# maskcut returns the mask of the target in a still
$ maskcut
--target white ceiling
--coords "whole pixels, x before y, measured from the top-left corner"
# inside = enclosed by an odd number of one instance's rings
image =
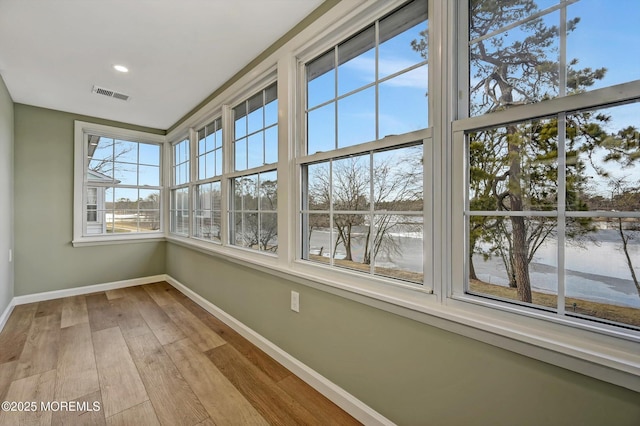
[[[170,127],[318,6],[321,0],[0,0],[0,71],[14,102],[21,103],[163,129]],[[94,85],[130,95],[130,101],[123,101],[91,93]],[[123,64],[131,70],[126,75],[113,70],[113,64]]]

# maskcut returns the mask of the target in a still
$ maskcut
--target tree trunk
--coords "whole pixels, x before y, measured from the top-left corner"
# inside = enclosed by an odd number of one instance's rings
[[[473,261],[473,252],[474,251],[470,250],[469,257],[469,279],[472,280],[478,280],[475,269]]]
[[[628,239],[625,235],[623,231],[622,222],[622,218],[618,218],[618,230],[622,240],[623,245],[623,249],[630,272],[635,285],[640,297],[640,285],[637,278],[628,250]]]
[[[364,248],[363,264],[370,264],[371,262],[371,252],[369,248],[369,243],[371,236],[371,228],[369,227],[367,234],[365,243]]]
[[[516,283],[518,297],[520,301],[531,303],[532,301],[530,279],[528,267],[528,251],[526,233],[525,218],[522,216],[511,216],[513,249],[512,255],[513,259],[513,273]],[[517,132],[517,129],[509,129],[509,133],[511,133],[508,148],[510,160],[509,175],[509,184],[511,211],[518,212],[523,210],[522,191],[520,180],[521,174],[521,167],[520,163],[521,155],[521,150],[520,143],[517,136],[511,136]]]

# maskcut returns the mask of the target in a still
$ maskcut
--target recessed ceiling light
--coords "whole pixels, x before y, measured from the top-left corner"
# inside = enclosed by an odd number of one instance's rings
[[[123,73],[127,73],[129,71],[128,68],[122,65],[113,65],[114,69],[118,71]]]

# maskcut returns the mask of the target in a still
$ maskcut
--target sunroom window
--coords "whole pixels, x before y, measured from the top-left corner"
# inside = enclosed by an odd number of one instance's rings
[[[300,158],[302,181],[302,205],[300,210],[302,258],[315,264],[420,284],[425,282],[423,170],[425,166],[424,146],[431,143],[428,128],[428,81],[427,2],[412,1],[381,18],[343,42],[306,63],[304,69],[306,80],[306,155]]]
[[[624,43],[640,43],[640,31],[629,20],[640,12],[640,4],[625,2],[606,3],[590,1],[502,2],[470,1],[469,78],[469,114],[476,117],[454,124],[465,135],[455,141],[464,144],[466,203],[464,208],[465,224],[466,293],[531,307],[559,318],[569,317],[640,329],[640,176],[638,160],[640,156],[640,73],[637,59],[612,46]]]
[[[160,146],[156,144],[146,143],[96,135],[89,134],[85,136],[86,149],[84,205],[85,210],[83,236],[126,234],[160,231],[160,199],[161,195]]]
[[[222,227],[221,186],[221,178],[223,171],[223,147],[222,124],[221,118],[217,118],[197,131],[197,180],[194,191],[195,202],[194,227],[193,233],[194,237],[221,243],[222,239],[221,232]]]
[[[268,253],[278,253],[277,193],[278,181],[276,167],[278,159],[278,115],[277,84],[274,83],[233,108],[232,113],[234,123],[233,148],[233,162],[235,172],[231,174],[229,181],[230,189],[229,212],[229,240],[230,244]]]
[[[170,232],[186,236],[189,234],[189,216],[190,210],[189,205],[189,184],[191,179],[190,160],[190,146],[188,138],[172,145],[172,186],[170,192]]]

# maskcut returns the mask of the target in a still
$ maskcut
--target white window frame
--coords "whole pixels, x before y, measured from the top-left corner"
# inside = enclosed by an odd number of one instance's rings
[[[141,240],[162,240],[165,234],[164,229],[164,193],[163,178],[165,170],[163,146],[165,142],[165,137],[161,135],[76,120],[74,124],[74,181],[73,236],[72,243],[74,247],[90,245],[122,243]],[[116,233],[108,235],[94,235],[88,236],[83,233],[86,226],[86,210],[84,204],[87,186],[85,182],[87,151],[87,139],[88,135],[102,136],[136,142],[160,145],[160,180],[159,184],[160,200],[160,227],[159,231],[128,233],[124,234]]]

